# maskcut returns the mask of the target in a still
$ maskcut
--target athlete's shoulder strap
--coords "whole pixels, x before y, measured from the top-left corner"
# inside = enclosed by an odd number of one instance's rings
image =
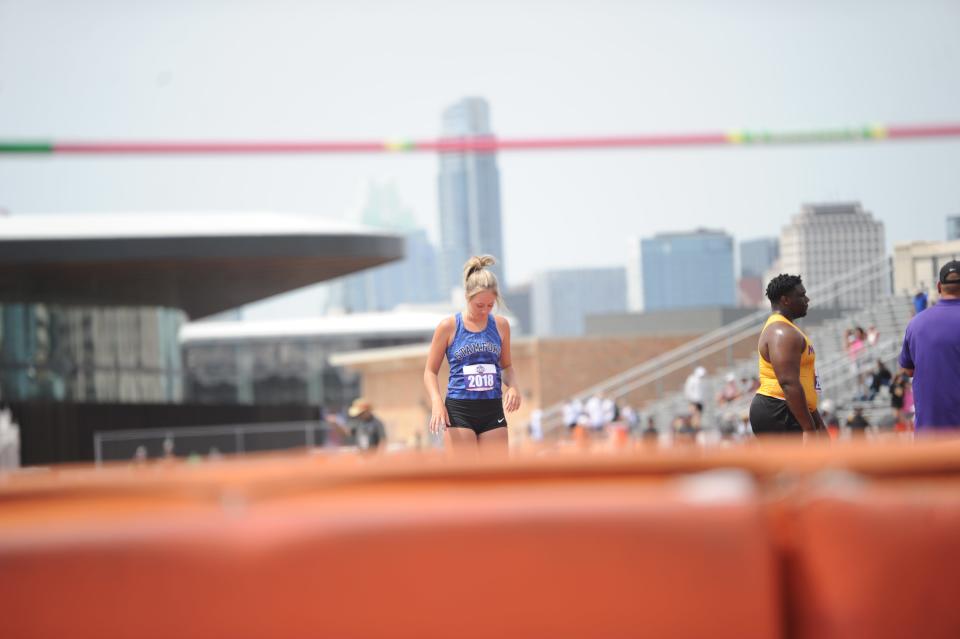
[[[796,330],[802,339],[802,347],[801,351],[806,351],[809,340],[804,332],[793,322],[779,313],[773,313],[768,319],[764,327],[765,328],[774,323],[786,323]]]

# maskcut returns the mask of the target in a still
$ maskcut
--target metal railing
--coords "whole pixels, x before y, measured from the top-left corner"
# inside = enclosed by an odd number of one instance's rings
[[[97,431],[94,435],[95,463],[100,466],[104,461],[117,460],[148,459],[174,456],[183,457],[234,454],[242,455],[248,452],[285,449],[302,447],[307,448],[340,444],[335,437],[330,437],[333,430],[329,424],[317,421],[243,424],[219,426],[200,426],[163,429],[142,429],[119,431]]]

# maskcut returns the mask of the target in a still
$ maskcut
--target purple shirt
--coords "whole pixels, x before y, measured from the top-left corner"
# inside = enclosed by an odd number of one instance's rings
[[[960,428],[960,299],[941,299],[937,304],[918,314],[908,323],[899,359],[900,367],[914,369],[913,386],[915,406],[915,424],[917,429],[948,428]]]

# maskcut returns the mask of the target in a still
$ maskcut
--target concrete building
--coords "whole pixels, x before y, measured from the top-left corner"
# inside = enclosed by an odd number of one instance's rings
[[[948,216],[946,221],[947,227],[947,233],[946,237],[947,241],[960,240],[960,215],[955,215],[953,216]]]
[[[946,242],[938,242],[920,241],[896,244],[894,250],[894,293],[912,295],[920,289],[925,290],[934,300],[937,296],[936,289],[940,269],[945,262],[960,259],[960,239]]]
[[[533,330],[532,307],[532,286],[530,283],[511,287],[502,294],[505,303],[510,313],[517,319],[516,335],[527,335],[531,334]]]
[[[541,337],[554,336],[579,336],[584,334],[585,318],[589,313],[621,312],[626,310],[626,271],[622,268],[587,268],[545,271],[534,275],[531,291],[531,303],[534,334]]]
[[[351,313],[366,313],[388,311],[402,304],[428,304],[446,301],[449,293],[441,290],[439,264],[436,247],[429,241],[426,230],[418,228],[412,212],[402,202],[394,184],[373,184],[369,186],[365,203],[360,213],[359,223],[366,227],[404,236],[405,254],[403,259],[361,271],[325,285],[330,288],[328,309]]]
[[[793,216],[790,224],[783,228],[780,239],[780,272],[801,275],[807,289],[826,283],[866,264],[878,262],[885,256],[884,225],[857,202],[805,204],[799,213]],[[889,292],[888,282],[877,280],[845,294],[842,305],[851,308],[858,308],[869,304]]]
[[[629,253],[628,280],[630,311],[640,311],[711,306],[735,306],[737,298],[734,271],[733,237],[720,230],[698,229],[690,232],[662,233],[650,238],[633,238]]]
[[[495,152],[471,152],[467,153],[445,152],[439,154],[440,165],[438,183],[439,196],[440,260],[443,291],[447,294],[461,285],[462,268],[467,259],[474,255],[491,254],[497,258],[498,264],[493,268],[502,286],[506,288],[501,218],[501,205],[499,175]],[[446,109],[443,114],[442,136],[452,138],[492,137],[489,108],[485,99],[473,97],[464,99]]]
[[[188,401],[199,403],[240,404],[303,404],[323,407],[327,410],[339,411],[360,394],[356,374],[329,365],[329,359],[334,353],[429,342],[436,327],[450,313],[396,311],[383,313],[359,313],[337,316],[295,319],[233,322],[198,322],[185,325],[180,333],[185,367],[185,394]]]
[[[749,277],[762,278],[779,256],[779,238],[758,238],[753,240],[743,241],[739,243],[740,267],[740,278]]]

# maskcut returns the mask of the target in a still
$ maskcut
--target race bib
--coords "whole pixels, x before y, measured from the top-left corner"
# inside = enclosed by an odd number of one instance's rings
[[[466,381],[466,390],[471,391],[486,391],[493,390],[496,378],[497,368],[496,364],[463,365],[463,374]]]

